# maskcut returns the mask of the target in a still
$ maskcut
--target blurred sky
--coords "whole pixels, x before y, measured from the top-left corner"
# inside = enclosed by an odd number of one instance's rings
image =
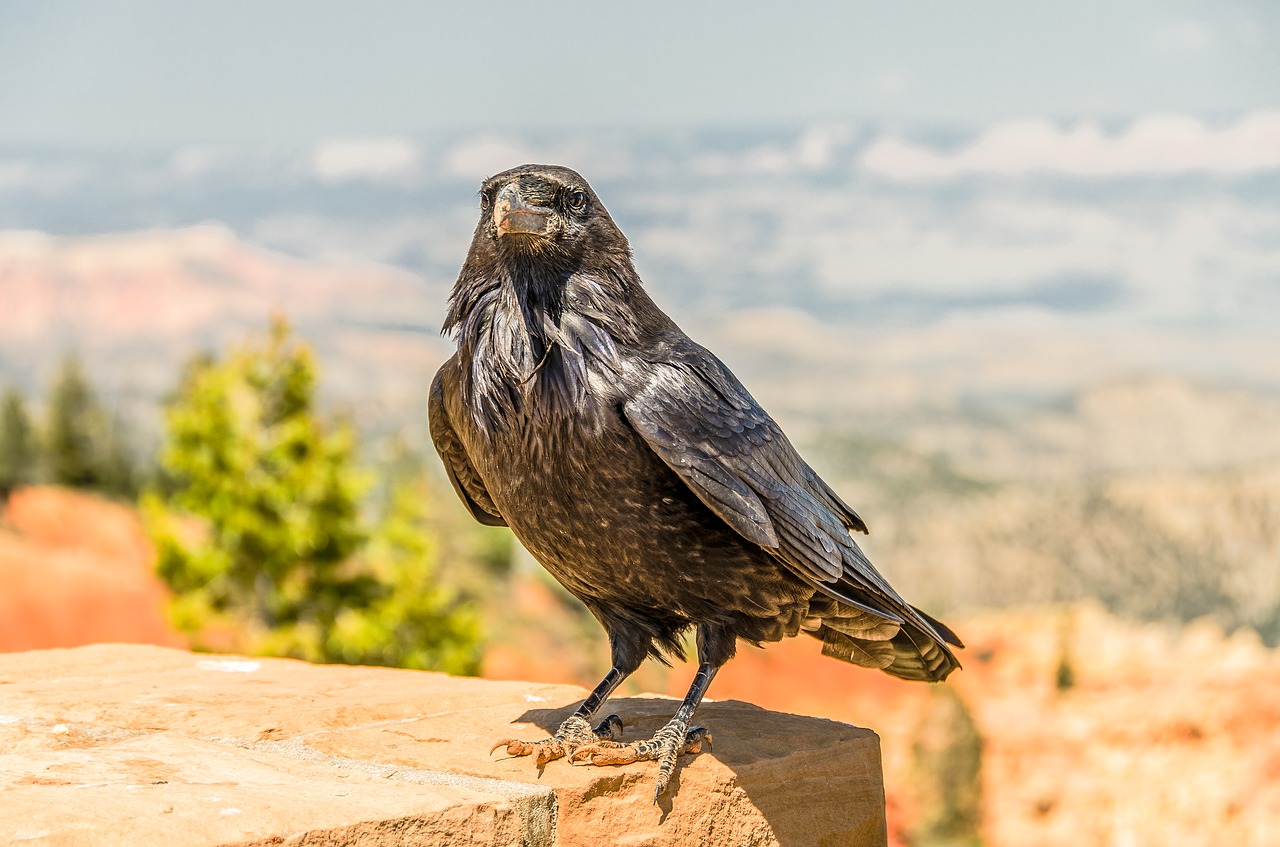
[[[1221,117],[1280,103],[1280,1],[1092,0],[1050,4],[1011,0],[952,2],[655,2],[619,4],[588,2],[276,2],[55,2],[51,0],[0,0],[0,148],[157,148],[196,143],[298,144],[321,138],[428,134],[443,131],[519,131],[569,127],[766,126],[835,118],[937,123],[982,122],[1020,116],[1103,118],[1169,111]]]

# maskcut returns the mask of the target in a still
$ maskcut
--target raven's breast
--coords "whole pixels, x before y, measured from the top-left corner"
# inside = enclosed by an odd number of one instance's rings
[[[671,613],[690,622],[744,622],[736,628],[753,641],[780,639],[804,613],[812,591],[762,549],[741,537],[701,502],[687,485],[657,456],[616,410],[589,398],[572,417],[524,415],[513,426],[492,435],[480,468],[488,489],[514,533],[537,560],[574,595],[585,601],[624,606],[637,612]]]

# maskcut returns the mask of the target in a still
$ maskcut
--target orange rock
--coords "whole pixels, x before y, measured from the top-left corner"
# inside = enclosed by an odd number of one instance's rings
[[[154,555],[134,510],[91,495],[53,487],[31,487],[14,492],[7,506],[0,532],[0,651],[83,645],[103,641],[135,642],[178,646],[186,640],[169,625],[164,610],[168,592],[151,571]]]

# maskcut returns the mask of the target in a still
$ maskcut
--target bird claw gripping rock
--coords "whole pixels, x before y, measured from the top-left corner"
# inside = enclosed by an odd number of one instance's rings
[[[569,754],[570,764],[587,763],[598,766],[630,764],[637,761],[654,760],[659,762],[658,779],[654,794],[654,803],[665,790],[674,772],[678,757],[684,753],[695,754],[701,752],[704,742],[709,749],[712,745],[712,736],[705,727],[694,727],[685,731],[685,726],[672,721],[665,726],[651,739],[624,744],[612,740],[595,742],[578,747]]]
[[[614,744],[624,729],[621,719],[616,715],[610,714],[593,730],[587,720],[579,716],[572,716],[563,723],[551,738],[531,742],[514,739],[505,739],[495,743],[490,753],[504,746],[508,755],[513,756],[534,755],[536,766],[541,767],[550,762],[573,754],[578,748],[601,743]]]

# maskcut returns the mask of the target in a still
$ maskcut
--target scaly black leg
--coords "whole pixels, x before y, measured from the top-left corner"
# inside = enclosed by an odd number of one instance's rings
[[[571,762],[584,761],[596,765],[614,765],[654,759],[659,762],[658,777],[653,799],[655,804],[673,776],[678,758],[683,753],[699,753],[704,742],[711,745],[711,734],[703,727],[689,727],[692,717],[719,669],[734,653],[735,636],[722,630],[704,625],[698,628],[698,648],[701,661],[697,672],[680,706],[671,720],[650,739],[626,744],[604,740],[579,746],[569,756]]]
[[[622,734],[623,726],[619,716],[610,714],[593,730],[589,721],[607,698],[628,675],[614,666],[573,714],[563,722],[551,738],[533,742],[527,742],[516,739],[504,739],[495,744],[490,753],[505,745],[508,755],[515,756],[536,755],[536,764],[540,767],[551,761],[564,757],[580,746],[603,741],[613,741]]]
[[[567,756],[580,746],[593,743],[610,742],[621,736],[623,725],[618,715],[610,714],[593,729],[589,722],[612,692],[639,667],[648,649],[648,637],[629,637],[629,631],[618,627],[608,628],[611,650],[611,669],[572,715],[563,722],[551,738],[533,742],[510,739],[499,741],[490,752],[505,746],[510,756],[536,755],[536,764],[540,767],[551,761]]]
[[[579,746],[570,755],[570,762],[585,761],[595,765],[609,765],[626,764],[643,760],[655,760],[659,762],[657,785],[654,794],[655,803],[667,786],[674,772],[678,757],[683,753],[700,753],[703,741],[710,745],[712,741],[709,731],[702,727],[689,727],[690,720],[719,668],[708,663],[702,663],[687,694],[672,719],[657,732],[651,739],[624,744],[611,740],[604,740]]]

